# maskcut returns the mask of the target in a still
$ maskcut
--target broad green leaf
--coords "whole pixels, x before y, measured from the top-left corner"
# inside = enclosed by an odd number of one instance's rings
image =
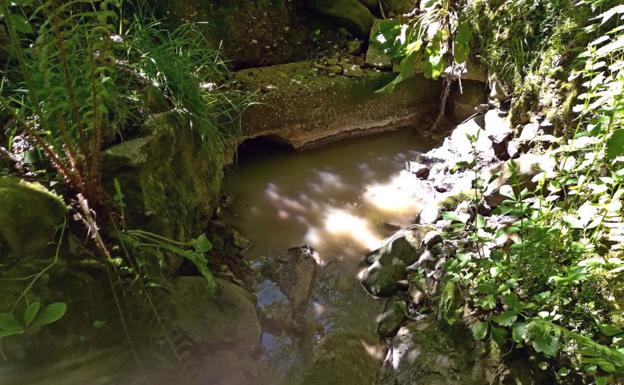
[[[10,17],[11,22],[16,30],[19,32],[24,33],[32,33],[33,31],[32,27],[30,24],[22,15],[18,14],[11,14]]]
[[[7,331],[7,332],[14,331],[19,331],[23,330],[23,327],[19,321],[14,314],[10,313],[0,313],[0,330]]]
[[[66,303],[61,302],[57,303],[54,303],[47,306],[39,313],[32,324],[34,326],[44,326],[55,322],[60,319],[65,315],[67,308]]]
[[[608,139],[607,144],[607,159],[612,160],[620,156],[624,155],[624,129],[622,129],[614,132],[612,136]]]
[[[489,328],[489,323],[487,322],[481,322],[481,321],[474,324],[471,329],[472,331],[473,336],[475,340],[479,341],[483,340],[486,336]]]
[[[194,247],[196,252],[201,253],[205,253],[211,251],[213,247],[212,243],[209,241],[205,234],[201,234],[194,242]]]
[[[508,337],[508,331],[501,327],[497,327],[493,326],[492,329],[492,339],[501,347],[502,347],[506,344]]]
[[[532,322],[527,326],[526,335],[527,340],[531,341],[533,347],[538,353],[540,352],[549,357],[553,357],[558,353],[560,346],[559,340],[560,336],[560,331],[540,322]]]
[[[25,326],[29,326],[33,320],[34,320],[40,309],[40,303],[38,302],[32,302],[26,309],[24,315],[24,322]]]
[[[608,383],[609,378],[607,377],[595,377],[595,381],[596,385],[607,385]]]
[[[493,318],[493,319],[496,323],[502,326],[506,326],[508,327],[512,326],[517,319],[518,315],[516,311],[512,310],[508,310],[498,315]]]
[[[517,322],[519,323],[515,323],[512,327],[512,337],[515,342],[522,342],[525,340],[526,332],[526,328],[527,324],[522,322]]]

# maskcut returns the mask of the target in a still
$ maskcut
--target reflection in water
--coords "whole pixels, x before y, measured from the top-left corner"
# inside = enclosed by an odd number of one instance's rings
[[[405,162],[420,151],[429,147],[429,142],[407,130],[355,140],[302,153],[291,153],[287,152],[261,157],[257,153],[252,157],[247,157],[227,174],[225,191],[235,196],[234,211],[228,221],[255,243],[249,252],[252,256],[272,255],[282,252],[289,247],[308,243],[319,252],[324,262],[334,259],[352,258],[345,265],[354,266],[356,260],[367,250],[377,247],[387,234],[384,230],[384,223],[390,221],[397,224],[407,224],[414,217],[422,203],[423,195],[417,178],[405,170]]]

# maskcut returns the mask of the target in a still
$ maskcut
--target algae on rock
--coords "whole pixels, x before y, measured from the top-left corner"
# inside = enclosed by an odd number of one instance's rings
[[[173,239],[186,240],[194,238],[204,230],[216,206],[223,173],[224,150],[214,146],[208,146],[189,125],[188,120],[176,112],[169,112],[151,116],[145,123],[143,129],[145,136],[125,141],[104,151],[103,156],[105,186],[114,194],[113,179],[117,179],[121,186],[127,208],[126,219],[130,228],[142,228]]]
[[[5,255],[8,250],[4,250],[5,242],[12,254],[21,255],[36,255],[44,257],[49,251],[49,244],[52,240],[57,227],[62,224],[67,213],[67,208],[62,199],[38,183],[33,183],[12,177],[0,177],[0,255]]]

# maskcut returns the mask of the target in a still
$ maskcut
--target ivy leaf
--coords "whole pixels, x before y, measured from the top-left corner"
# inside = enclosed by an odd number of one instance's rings
[[[67,304],[62,302],[49,304],[43,311],[39,313],[32,324],[34,327],[47,325],[55,322],[62,318],[65,314],[67,309]]]
[[[24,322],[25,326],[29,326],[35,318],[38,313],[40,309],[40,303],[38,302],[32,302],[26,309],[24,315]]]
[[[612,136],[608,139],[607,144],[607,159],[612,160],[619,156],[624,155],[624,129],[621,129],[614,132]]]
[[[517,319],[518,315],[516,311],[512,310],[508,310],[498,315],[493,318],[493,319],[496,323],[502,326],[506,326],[508,327],[512,326]]]
[[[489,328],[489,323],[487,322],[481,322],[481,321],[474,324],[471,329],[472,331],[473,336],[476,341],[479,341],[483,340],[486,336]]]
[[[533,347],[538,353],[541,352],[548,357],[553,357],[558,353],[560,346],[559,341],[560,331],[542,323],[538,322],[532,322],[527,326],[526,335],[527,340],[531,341]]]

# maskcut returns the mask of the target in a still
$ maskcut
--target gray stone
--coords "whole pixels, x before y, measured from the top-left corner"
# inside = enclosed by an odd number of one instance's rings
[[[443,238],[441,233],[437,231],[430,231],[425,234],[425,235],[423,239],[423,243],[425,247],[429,248],[438,244],[442,242]]]
[[[307,2],[309,7],[318,12],[333,20],[336,25],[347,28],[353,34],[360,37],[366,37],[370,32],[374,20],[373,16],[367,7],[356,0],[308,0]]]
[[[387,301],[382,313],[377,318],[377,334],[383,338],[389,338],[394,336],[400,327],[407,318],[406,317],[407,304],[404,299],[398,296],[394,296]]]
[[[51,192],[38,183],[33,183],[12,177],[0,177],[0,256],[4,256],[10,252],[18,256],[30,255],[45,258],[54,253],[49,243],[54,241],[54,235],[58,226],[62,225],[68,210],[61,197]]]
[[[524,145],[529,143],[533,141],[539,134],[540,128],[538,124],[534,123],[528,123],[522,127],[522,130],[518,139],[519,143]]]
[[[361,67],[355,64],[351,64],[353,65],[348,65],[344,67],[343,74],[348,77],[360,77],[364,76],[364,73]]]
[[[485,115],[485,131],[488,137],[493,143],[497,144],[502,143],[506,141],[512,137],[513,131],[511,127],[506,119],[502,118],[498,115],[497,110],[489,110]]]
[[[360,280],[365,290],[375,297],[390,297],[397,293],[399,289],[399,284],[398,282],[406,277],[406,265],[401,261],[397,259],[391,265],[382,265],[378,262],[376,262],[372,265],[361,271],[358,277]]]
[[[242,288],[230,282],[216,278],[219,288],[216,294],[212,297],[208,292],[206,282],[203,277],[195,277],[186,276],[175,278],[171,290],[171,303],[174,309],[173,328],[183,334],[195,343],[212,347],[225,347],[247,351],[259,343],[261,331],[260,324],[257,316],[255,304],[252,300],[253,295]]]
[[[251,246],[252,242],[249,240],[243,237],[238,231],[234,229],[230,229],[230,241],[234,247],[240,250],[245,250]]]

